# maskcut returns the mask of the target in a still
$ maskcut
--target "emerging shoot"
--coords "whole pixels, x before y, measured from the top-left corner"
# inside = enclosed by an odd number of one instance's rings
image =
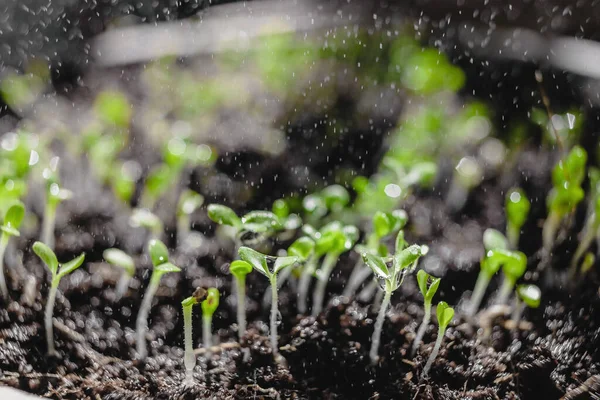
[[[186,370],[186,381],[191,382],[193,378],[193,372],[196,362],[196,358],[193,347],[192,328],[192,307],[205,299],[207,292],[202,288],[198,288],[194,291],[193,295],[183,300],[182,305],[184,320],[184,338],[185,344],[184,363]]]
[[[212,345],[212,318],[214,313],[218,307],[220,295],[218,289],[214,288],[208,288],[206,298],[201,304],[203,324],[203,347],[205,348],[207,356],[211,355],[210,354],[210,349]]]
[[[4,255],[9,241],[12,236],[20,237],[19,228],[20,226],[25,214],[25,208],[22,202],[16,201],[7,211],[0,227],[0,293],[5,300],[8,300],[9,294],[4,273]]]
[[[104,259],[110,264],[123,270],[123,272],[117,283],[115,291],[115,301],[119,301],[124,296],[128,289],[131,278],[135,275],[135,264],[133,259],[123,251],[115,248],[104,250],[103,255]]]
[[[454,316],[454,309],[449,306],[446,302],[442,301],[438,303],[436,311],[439,326],[437,338],[432,352],[423,370],[422,376],[425,377],[427,376],[430,369],[439,352],[445,333],[447,327],[452,320]]]
[[[432,299],[437,291],[441,281],[441,278],[434,278],[423,270],[419,270],[417,273],[417,280],[419,288],[424,298],[424,317],[413,342],[410,355],[414,356],[425,333],[429,324],[431,316]]]
[[[53,333],[53,325],[52,316],[58,288],[61,279],[81,266],[85,257],[85,253],[72,260],[63,264],[59,264],[56,256],[50,247],[38,241],[33,244],[33,249],[36,254],[43,261],[50,271],[52,276],[51,285],[49,295],[45,309],[45,327],[48,350],[48,354],[52,356],[58,355],[55,348]]]
[[[72,197],[72,192],[59,186],[57,168],[58,170],[59,157],[53,157],[50,162],[50,166],[43,171],[43,178],[47,181],[46,188],[46,202],[41,231],[41,241],[53,250],[55,241],[54,233],[56,218],[56,214],[58,206],[61,202]]]
[[[517,249],[518,247],[521,229],[525,222],[529,213],[530,207],[530,203],[523,190],[519,188],[513,188],[506,194],[506,205],[505,203],[507,225],[506,228],[506,235],[511,249]]]
[[[530,308],[538,308],[541,302],[541,290],[536,285],[526,284],[518,285],[516,291],[517,295],[515,305],[511,319],[512,319],[515,325],[515,329],[517,329],[522,316],[524,310],[526,306]]]
[[[246,331],[246,311],[245,307],[246,287],[246,277],[252,270],[252,265],[245,261],[239,260],[234,260],[230,266],[230,271],[234,277],[236,282],[237,308],[238,337],[240,341],[240,343]]]
[[[499,291],[496,301],[497,304],[506,304],[510,295],[515,287],[517,280],[523,276],[527,267],[527,258],[522,252],[514,251],[503,251],[498,250],[490,252],[493,254],[488,254],[488,258],[492,259],[491,262],[496,262],[502,265],[504,275],[504,279]]]
[[[180,268],[169,262],[169,256],[167,247],[161,241],[153,239],[149,243],[148,248],[153,266],[153,271],[151,276],[149,285],[143,297],[142,304],[138,313],[136,322],[137,344],[137,351],[139,359],[144,360],[147,356],[146,337],[146,333],[148,329],[148,318],[154,296],[159,286],[162,276],[167,273],[174,272],[181,272]]]

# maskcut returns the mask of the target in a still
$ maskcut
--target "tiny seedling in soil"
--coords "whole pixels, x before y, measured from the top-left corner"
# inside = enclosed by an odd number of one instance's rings
[[[184,344],[185,348],[184,355],[184,363],[186,370],[186,381],[192,381],[193,377],[193,372],[196,362],[196,358],[193,347],[192,328],[192,310],[193,306],[204,300],[207,294],[206,290],[202,288],[198,288],[194,291],[193,295],[187,298],[182,301],[182,306],[184,321]]]
[[[523,252],[503,250],[493,250],[487,254],[491,262],[496,262],[502,265],[504,279],[499,291],[498,296],[496,300],[496,304],[506,304],[510,295],[518,280],[522,277],[526,270],[527,266],[527,258]]]
[[[51,248],[40,241],[34,243],[33,248],[34,251],[50,270],[52,277],[50,291],[45,310],[45,327],[48,350],[48,354],[54,356],[58,355],[55,349],[53,334],[53,326],[52,317],[59,283],[61,279],[81,266],[86,254],[82,254],[76,258],[68,262],[59,265],[56,255]]]
[[[212,319],[215,312],[218,307],[220,295],[218,289],[214,288],[208,288],[206,298],[201,304],[203,324],[203,345],[207,352],[206,354],[209,355],[212,344]]]
[[[4,273],[4,255],[10,239],[13,236],[20,236],[19,228],[24,217],[25,213],[25,208],[22,202],[17,201],[8,209],[5,215],[0,228],[0,292],[3,298],[7,301],[9,294]]]
[[[238,335],[240,341],[241,341],[246,331],[246,310],[245,306],[246,288],[246,277],[252,270],[252,265],[245,261],[241,260],[234,260],[230,266],[230,273],[234,276],[236,283],[237,307],[237,313]]]
[[[424,298],[424,315],[423,320],[418,330],[412,345],[410,356],[414,356],[425,333],[429,324],[431,315],[432,300],[440,284],[441,280],[442,279],[433,277],[423,270],[419,270],[417,273],[417,280],[418,286]]]
[[[439,352],[447,327],[452,320],[454,316],[454,309],[449,306],[446,302],[442,301],[438,303],[436,311],[438,322],[439,327],[438,331],[438,335],[433,349],[431,354],[423,370],[422,376],[427,377],[430,369]]]
[[[132,227],[141,227],[149,231],[151,240],[155,239],[158,240],[163,232],[163,225],[161,219],[153,213],[147,209],[138,208],[134,209],[130,218],[129,222]]]
[[[517,329],[523,313],[526,306],[533,309],[538,308],[541,302],[541,291],[538,286],[530,284],[525,284],[521,285],[518,285],[516,291],[517,296],[516,297],[515,306],[511,318],[515,325],[515,329]]]
[[[126,293],[129,287],[130,281],[135,274],[135,264],[133,258],[120,249],[112,248],[104,251],[103,254],[104,259],[110,264],[123,270],[123,272],[117,283],[115,291],[115,301],[119,301]]]
[[[164,274],[172,272],[181,272],[180,268],[169,262],[169,256],[167,247],[159,240],[154,239],[149,242],[148,248],[153,267],[153,271],[151,276],[149,285],[144,295],[140,309],[138,313],[136,324],[137,340],[137,350],[138,356],[142,361],[147,357],[146,337],[146,333],[148,329],[148,318],[154,296],[159,286],[161,278]]]
[[[270,283],[272,296],[271,303],[270,326],[270,339],[273,356],[278,354],[277,335],[278,299],[278,293],[277,276],[279,272],[285,268],[290,267],[298,261],[297,257],[290,256],[284,257],[274,257],[265,255],[247,247],[240,247],[238,253],[241,259],[249,263],[255,270],[268,278]]]
[[[511,249],[518,249],[519,240],[522,226],[523,226],[528,216],[530,209],[530,203],[523,190],[519,188],[514,188],[509,190],[506,196],[506,205],[505,203],[507,225],[506,228],[506,235]]]
[[[242,243],[249,244],[259,244],[276,232],[286,228],[278,216],[271,212],[267,211],[252,211],[239,218],[231,208],[217,204],[210,204],[207,209],[209,218],[220,225],[228,227],[230,231],[228,235],[234,242],[237,246]]]
[[[72,197],[72,192],[59,186],[57,168],[58,170],[59,157],[53,157],[50,162],[50,166],[43,171],[43,176],[46,181],[46,202],[42,224],[41,233],[41,242],[44,243],[53,250],[55,241],[54,232],[57,208],[61,202]]]
[[[412,245],[404,249],[404,240],[403,235],[399,234],[396,241],[396,252],[391,258],[392,265],[390,270],[387,265],[388,259],[371,253],[363,253],[362,256],[365,262],[372,270],[375,276],[383,286],[384,296],[378,314],[375,325],[371,343],[370,356],[371,361],[374,365],[378,359],[378,351],[382,329],[385,317],[393,292],[397,290],[401,285],[407,273],[415,267],[419,258],[427,252],[426,246]]]

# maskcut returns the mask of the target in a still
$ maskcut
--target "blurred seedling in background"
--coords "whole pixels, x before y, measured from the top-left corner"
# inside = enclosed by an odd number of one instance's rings
[[[461,210],[467,202],[468,196],[471,191],[480,184],[483,179],[483,172],[481,167],[476,159],[472,157],[463,157],[456,166],[449,191],[446,199],[446,203],[450,209],[454,212]]]
[[[72,192],[61,187],[59,182],[58,169],[60,159],[57,157],[53,157],[50,161],[49,166],[43,170],[43,177],[46,182],[46,202],[41,231],[41,241],[53,250],[55,243],[55,238],[54,234],[56,219],[56,215],[57,209],[61,202],[72,197]]]
[[[255,270],[269,279],[272,297],[271,302],[270,325],[270,339],[273,356],[278,356],[277,324],[278,314],[278,294],[277,275],[284,269],[290,267],[298,261],[297,257],[290,256],[284,257],[275,257],[265,255],[247,247],[240,247],[238,251],[240,258],[250,264]]]
[[[417,273],[417,280],[418,286],[424,298],[424,315],[423,320],[416,334],[410,353],[411,357],[415,355],[430,322],[431,316],[432,299],[437,291],[442,279],[433,277],[423,270],[419,270]]]
[[[445,302],[442,301],[438,303],[436,311],[439,328],[438,329],[438,335],[433,349],[424,368],[422,373],[422,377],[427,377],[430,369],[439,352],[447,327],[453,319],[454,315],[454,309]]]
[[[323,225],[324,218],[328,215],[334,218],[350,203],[350,196],[348,192],[343,186],[335,184],[324,188],[320,192],[310,194],[304,197],[302,202],[302,206],[304,213],[306,222],[317,227]]]
[[[7,246],[11,237],[16,237],[20,236],[19,229],[25,215],[25,207],[23,203],[17,200],[6,212],[2,220],[2,224],[0,227],[0,293],[5,300],[8,300],[9,294],[5,278],[4,269],[4,257]]]
[[[393,293],[401,286],[406,275],[415,268],[419,258],[428,252],[428,248],[425,246],[414,245],[404,248],[405,244],[403,234],[398,234],[395,246],[396,250],[394,255],[390,257],[383,257],[370,253],[363,253],[362,256],[365,263],[373,272],[382,287],[384,294],[375,324],[371,342],[370,357],[371,363],[375,364],[378,359],[378,351],[384,319]],[[391,261],[392,266],[388,268],[387,263]]]
[[[115,195],[122,203],[128,206],[130,205],[135,193],[136,183],[141,176],[142,170],[140,165],[137,161],[131,160],[123,162],[117,162],[116,164],[112,164],[111,179],[112,188]]]
[[[541,291],[538,286],[530,284],[517,285],[515,304],[511,318],[516,329],[518,329],[520,321],[526,306],[527,307],[534,309],[539,307],[541,302]]]
[[[48,354],[52,356],[57,356],[58,354],[55,349],[53,330],[53,323],[52,318],[58,287],[61,279],[81,266],[86,254],[82,254],[78,257],[68,262],[60,264],[59,263],[55,254],[49,246],[38,241],[33,244],[33,250],[36,254],[44,263],[50,271],[52,276],[50,289],[45,309],[45,327],[48,350]]]
[[[501,264],[504,277],[503,281],[499,290],[498,296],[496,300],[496,304],[507,304],[509,296],[510,296],[517,282],[525,273],[527,266],[527,258],[522,252],[496,249],[489,252],[487,256],[488,262],[493,263]]]
[[[146,229],[149,233],[150,239],[158,239],[162,236],[163,230],[163,224],[159,217],[147,209],[137,208],[133,210],[129,220],[129,224],[133,227],[140,227]]]
[[[152,239],[148,245],[148,249],[153,267],[153,271],[151,276],[149,285],[144,294],[141,306],[139,310],[136,322],[137,344],[137,351],[139,359],[143,360],[147,357],[146,335],[148,328],[148,317],[152,305],[152,301],[158,289],[162,276],[167,273],[174,272],[181,272],[180,268],[169,262],[169,256],[167,247],[160,240]]]
[[[115,301],[119,301],[126,293],[129,287],[129,284],[134,275],[136,270],[133,258],[120,249],[112,248],[104,251],[103,254],[104,259],[110,264],[123,270],[115,289]]]
[[[181,242],[189,235],[191,227],[191,217],[202,205],[204,201],[204,197],[201,195],[191,190],[185,189],[180,196],[177,209],[177,231],[178,241]]]
[[[530,210],[530,203],[523,190],[519,188],[514,188],[509,190],[506,196],[506,201],[505,205],[507,225],[506,228],[506,233],[510,248],[514,250],[518,249],[519,241],[522,227],[526,221]]]
[[[210,356],[210,349],[212,345],[212,322],[213,316],[217,308],[218,308],[220,295],[218,289],[214,288],[208,288],[206,298],[202,301],[201,306],[202,310],[203,330],[203,346],[206,351],[207,357]]]

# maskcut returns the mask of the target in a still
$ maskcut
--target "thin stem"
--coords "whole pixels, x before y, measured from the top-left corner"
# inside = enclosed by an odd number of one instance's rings
[[[159,286],[160,279],[151,278],[150,283],[144,295],[140,309],[138,313],[136,324],[137,338],[137,352],[140,359],[143,360],[147,357],[146,334],[148,330],[148,318],[152,303],[153,298]]]
[[[45,316],[44,320],[45,324],[46,336],[48,351],[48,355],[52,356],[57,355],[55,348],[53,333],[53,311],[54,307],[59,283],[59,279],[53,278],[48,298],[45,309]]]
[[[282,289],[281,288],[291,275],[293,270],[293,268],[286,268],[279,272],[278,281],[278,289]],[[271,297],[270,292],[266,291],[263,296],[262,303],[263,301],[263,306],[264,308],[268,308],[271,303]]]
[[[42,242],[52,249],[54,249],[55,243],[55,239],[54,235],[56,212],[56,207],[48,203],[46,205],[42,223],[41,234],[41,242]]]
[[[597,232],[600,221],[600,219],[596,218],[595,214],[592,214],[589,218],[588,222],[585,226],[583,236],[580,241],[578,246],[572,259],[569,272],[569,277],[572,278],[576,277],[579,262],[581,258],[590,246]]]
[[[245,304],[246,288],[245,277],[236,277],[237,305],[237,311],[238,333],[240,343],[246,331],[246,313]]]
[[[373,301],[373,312],[378,312],[381,304],[382,303],[385,291],[380,288],[378,283],[375,281],[372,282],[375,283],[375,295]]]
[[[374,331],[372,336],[370,353],[369,353],[372,364],[377,363],[378,358],[378,350],[380,342],[383,325],[385,318],[386,312],[390,302],[392,291],[386,291],[381,304],[374,328]]]
[[[470,300],[465,313],[469,317],[474,316],[477,312],[480,306],[482,300],[485,294],[487,288],[491,279],[491,277],[481,271],[478,277]]]
[[[299,282],[298,295],[298,311],[302,314],[306,313],[307,309],[307,302],[308,292],[310,285],[311,278],[314,272],[316,265],[317,259],[315,256],[311,256],[304,266]]]
[[[183,213],[177,217],[177,240],[179,244],[183,243],[183,242],[190,232],[190,216],[187,214]]]
[[[525,303],[520,301],[517,298],[511,317],[512,322],[513,320],[514,326],[514,331],[517,332],[518,330],[519,323],[520,321],[525,308]]]
[[[439,352],[444,337],[445,331],[445,327],[439,326],[438,332],[438,336],[435,343],[433,350],[423,370],[422,376],[425,377],[427,376],[430,369]]]
[[[338,253],[328,253],[325,257],[322,265],[313,297],[313,301],[312,316],[315,317],[321,313],[323,307],[327,284],[332,271],[336,264],[338,259],[339,255]]]
[[[117,283],[115,290],[115,301],[119,301],[126,293],[129,287],[129,283],[131,279],[131,275],[130,277],[125,271],[120,277]]]
[[[4,271],[4,258],[5,252],[8,242],[8,234],[2,233],[0,237],[0,292],[2,296],[6,300],[8,300],[9,296],[8,288],[6,283]]]
[[[410,355],[412,357],[414,357],[430,322],[431,314],[431,302],[425,302],[424,307],[424,316],[421,324],[418,330],[412,345]]]
[[[273,355],[278,355],[277,326],[278,303],[277,282],[277,275],[273,274],[270,279],[272,298],[270,320],[270,339],[272,350]]]
[[[499,305],[504,305],[507,303],[515,283],[510,279],[506,276],[505,276],[502,284],[500,288],[498,296],[495,303]]]
[[[349,278],[343,293],[344,297],[351,297],[365,280],[370,276],[372,272],[370,268],[366,267],[361,259],[359,259],[356,264]]]
[[[358,298],[360,301],[367,302],[372,298],[379,287],[379,283],[375,280],[371,280],[361,291],[358,295]]]
[[[184,332],[185,348],[184,363],[186,370],[186,380],[191,381],[193,380],[193,370],[195,366],[196,362],[196,358],[193,349],[192,326],[192,306],[183,306],[184,326]]]
[[[203,342],[203,346],[205,349],[206,353],[205,353],[207,357],[210,357],[211,352],[209,351],[212,346],[212,314],[210,315],[203,315],[202,333]]]
[[[548,216],[543,225],[542,235],[543,241],[543,249],[549,254],[554,244],[556,233],[559,228],[562,219],[561,215],[554,211],[551,211]]]
[[[510,248],[514,250],[518,249],[521,228],[516,225],[509,222],[508,221],[506,231],[507,235],[507,239],[509,243]]]

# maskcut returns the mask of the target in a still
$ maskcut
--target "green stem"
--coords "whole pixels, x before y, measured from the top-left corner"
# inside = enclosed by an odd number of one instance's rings
[[[581,258],[591,245],[600,225],[600,218],[596,218],[595,214],[592,214],[589,219],[585,226],[583,235],[576,250],[571,262],[569,273],[570,280],[576,277],[579,262]]]
[[[313,300],[312,316],[315,317],[319,315],[323,308],[326,291],[327,284],[332,271],[336,264],[340,253],[328,253],[325,258],[321,267],[320,272],[318,279],[316,288],[314,293]]]
[[[185,348],[184,363],[186,370],[186,379],[190,381],[193,379],[193,370],[196,363],[196,359],[193,348],[192,327],[192,309],[193,305],[183,307],[184,325],[184,332]]]
[[[373,334],[372,336],[370,353],[369,353],[372,365],[373,364],[377,363],[378,358],[378,351],[383,325],[385,318],[386,312],[390,302],[392,291],[386,291],[382,301],[376,321]]]
[[[556,234],[560,226],[562,219],[562,215],[554,211],[551,211],[544,223],[542,232],[543,244],[543,248],[548,254],[552,249]]]
[[[298,294],[298,311],[302,314],[306,313],[307,309],[307,302],[308,292],[310,285],[311,278],[314,273],[316,266],[317,260],[316,256],[312,255],[306,263],[304,267],[299,281]]]
[[[237,301],[237,311],[238,333],[240,343],[246,331],[246,313],[245,304],[246,288],[245,277],[236,277]]]
[[[509,243],[510,248],[514,250],[518,249],[519,242],[521,229],[520,227],[516,225],[509,222],[507,224],[507,239]]]
[[[508,299],[514,287],[515,283],[512,279],[510,279],[506,276],[505,276],[501,286],[499,292],[498,296],[496,300],[496,304],[503,305],[505,305],[508,301]]]
[[[45,309],[45,316],[44,320],[45,324],[46,336],[48,351],[48,355],[52,356],[57,355],[55,348],[53,333],[53,311],[55,303],[58,287],[59,282],[59,278],[53,277],[49,294]]]
[[[272,350],[273,355],[278,355],[277,326],[278,303],[277,282],[277,275],[273,274],[270,279],[271,288],[272,296],[271,308],[270,321],[270,339]]]
[[[4,271],[4,257],[6,248],[8,243],[9,237],[6,233],[2,233],[0,237],[0,292],[2,296],[5,300],[8,300],[9,296],[8,288],[6,283]]]
[[[187,214],[182,214],[177,217],[177,239],[178,243],[182,243],[189,234],[190,232],[190,216]]]
[[[427,376],[430,369],[439,352],[445,333],[446,327],[439,326],[438,332],[438,336],[435,343],[433,350],[423,370],[422,376],[425,377]]]
[[[466,316],[470,317],[474,316],[478,310],[487,288],[491,279],[491,277],[481,271],[478,277],[469,303],[466,312]]]
[[[126,293],[129,287],[129,283],[131,279],[131,277],[127,272],[123,272],[120,277],[117,283],[115,290],[115,301],[119,301]]]
[[[157,279],[153,276],[150,281],[150,283],[144,295],[140,309],[136,321],[137,343],[137,352],[140,359],[143,360],[147,357],[146,334],[148,330],[148,320],[153,298],[159,286],[160,278]]]
[[[415,355],[429,324],[431,316],[431,301],[425,301],[424,306],[424,316],[421,324],[414,339],[410,354],[412,358]]]
[[[203,331],[202,329],[203,335],[203,346],[206,352],[206,356],[209,357],[211,353],[210,349],[212,346],[212,314],[208,315],[203,315],[203,325],[202,323]]]
[[[55,243],[54,231],[55,227],[56,210],[56,206],[48,203],[46,205],[42,223],[41,234],[41,242],[45,244],[52,249],[54,249]]]

